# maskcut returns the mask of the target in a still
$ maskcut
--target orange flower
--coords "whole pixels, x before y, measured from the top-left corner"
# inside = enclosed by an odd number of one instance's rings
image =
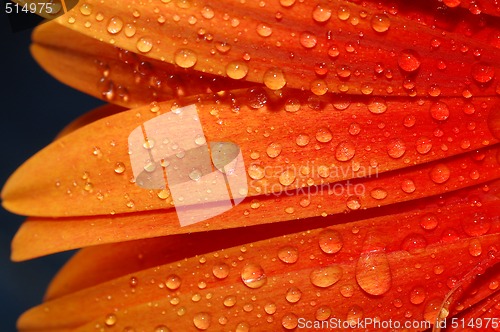
[[[50,284],[44,304],[27,311],[18,322],[20,330],[70,330],[173,331],[206,330],[267,331],[308,328],[403,329],[407,330],[485,328],[499,331],[499,201],[500,121],[499,100],[500,34],[499,7],[487,1],[426,1],[417,3],[364,1],[311,3],[290,0],[229,2],[162,1],[157,3],[108,1],[84,1],[67,14],[38,28],[34,34],[33,55],[48,72],[67,84],[115,104],[98,109],[69,126],[58,139],[17,169],[2,191],[3,205],[12,212],[30,216],[14,238],[12,258],[17,261],[84,246]],[[190,150],[178,146],[198,126],[203,129]],[[192,166],[191,162],[211,157],[214,168],[205,172]],[[237,156],[220,166],[218,153],[228,160],[229,151],[217,141],[239,148]],[[187,173],[174,180],[172,169]],[[199,179],[215,173],[213,182]],[[243,174],[238,173],[238,165],[245,165]]]

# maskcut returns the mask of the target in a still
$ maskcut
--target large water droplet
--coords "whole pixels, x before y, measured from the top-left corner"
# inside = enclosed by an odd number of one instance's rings
[[[167,276],[167,282],[166,280],[165,285],[171,290],[175,290],[179,288],[181,284],[181,278],[178,276],[174,274]]]
[[[264,83],[269,89],[274,90],[278,90],[282,88],[286,85],[286,80],[284,74],[282,70],[278,68],[271,68],[266,71],[263,77],[263,81]]]
[[[210,327],[211,319],[211,315],[208,313],[204,312],[200,312],[195,315],[193,319],[193,322],[196,328],[200,330],[206,330]]]
[[[335,152],[335,156],[338,161],[347,161],[353,158],[355,154],[355,147],[353,143],[349,141],[342,141],[344,142],[340,142],[336,148]]]
[[[401,188],[404,192],[409,194],[414,192],[416,189],[415,183],[410,179],[403,179],[401,183]]]
[[[328,229],[319,233],[318,237],[319,241],[319,245],[321,249],[324,253],[331,254],[338,253],[336,252],[340,251],[343,245],[343,241],[341,235],[337,231]]]
[[[263,286],[267,281],[267,277],[263,269],[260,265],[253,263],[248,263],[243,269],[241,273],[241,278],[243,282],[247,287],[252,288],[259,288]]]
[[[367,293],[373,295],[381,295],[387,292],[391,288],[392,278],[389,263],[385,252],[381,251],[368,251],[361,254],[356,266],[356,279],[359,286]]]
[[[291,264],[295,263],[298,259],[298,252],[297,248],[290,246],[287,246],[280,248],[278,252],[278,256],[281,261],[285,263]]]
[[[174,60],[177,65],[182,68],[189,68],[193,67],[196,63],[197,61],[197,57],[195,53],[191,50],[187,49],[181,49],[177,50],[174,56]]]
[[[449,168],[444,164],[438,164],[431,169],[430,173],[430,177],[432,181],[438,184],[441,184],[447,182],[450,177],[451,172]]]
[[[389,156],[396,159],[402,157],[404,154],[406,150],[406,146],[404,142],[400,139],[392,139],[387,145],[387,152]]]
[[[269,157],[271,158],[275,158],[279,156],[282,150],[282,147],[280,143],[271,143],[267,148],[266,152]]]
[[[264,178],[265,174],[265,171],[263,167],[259,165],[255,164],[251,164],[248,168],[248,173],[251,178],[255,180],[258,180]]]
[[[298,325],[298,319],[296,315],[292,313],[286,313],[282,318],[282,326],[286,329],[290,330],[295,329]]]
[[[281,173],[279,177],[279,181],[282,185],[286,186],[290,185],[295,181],[296,177],[295,170],[293,169],[288,169]]]
[[[410,295],[410,302],[413,304],[417,305],[423,303],[426,297],[426,292],[424,288],[419,286],[416,286],[411,290]]]
[[[320,128],[316,133],[316,137],[317,141],[324,143],[330,142],[332,138],[332,134],[331,131],[327,128]]]
[[[333,285],[339,281],[342,277],[343,271],[341,267],[336,265],[333,265],[314,270],[310,274],[310,280],[312,284],[318,287],[324,288],[329,287]]]
[[[228,77],[238,80],[243,78],[247,75],[248,71],[248,67],[244,62],[240,61],[234,61],[229,63],[226,67],[226,73]]]
[[[441,121],[448,119],[450,112],[448,107],[445,103],[441,102],[436,102],[431,105],[430,109],[430,113],[432,117],[436,120]]]
[[[332,10],[326,6],[322,4],[318,4],[313,11],[313,12],[312,16],[315,21],[320,23],[328,21],[331,17],[332,13]]]
[[[398,59],[398,64],[401,69],[407,72],[413,72],[417,70],[420,66],[421,62],[420,63],[420,58],[416,52],[412,50],[406,50],[402,51]]]
[[[214,265],[212,271],[214,276],[219,279],[223,279],[227,277],[229,273],[230,269],[229,265],[228,265],[225,263],[219,263],[221,264]]]
[[[151,51],[151,50],[153,46],[153,41],[151,38],[147,37],[141,37],[137,42],[136,46],[139,51],[143,53],[147,53],[147,52]]]
[[[372,29],[380,33],[386,32],[389,28],[391,24],[390,18],[387,15],[383,14],[377,14],[372,17],[371,22]]]
[[[416,144],[416,148],[417,152],[421,154],[425,154],[429,152],[430,151],[432,147],[432,143],[430,139],[426,137],[421,137],[417,139]]]
[[[123,21],[118,17],[112,17],[109,21],[107,27],[107,31],[111,34],[115,34],[119,33],[122,30],[123,26]]]
[[[285,297],[288,302],[291,303],[295,303],[299,301],[302,295],[302,292],[296,287],[292,287],[288,289],[288,290]]]
[[[495,68],[491,66],[484,63],[477,63],[472,66],[472,78],[479,83],[486,83],[490,82],[493,78],[495,74]]]
[[[371,100],[371,101],[368,105],[368,107],[369,111],[375,114],[380,114],[384,113],[387,109],[387,106],[385,102],[382,98],[375,98]]]

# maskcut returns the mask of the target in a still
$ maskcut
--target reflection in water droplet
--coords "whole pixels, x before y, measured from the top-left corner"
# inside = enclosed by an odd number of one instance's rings
[[[400,139],[392,139],[387,145],[387,152],[389,156],[396,159],[402,157],[406,151],[406,146],[404,142]]]
[[[430,113],[432,117],[436,120],[441,121],[448,119],[450,112],[448,107],[445,103],[441,102],[436,102],[431,105],[430,109]]]
[[[432,148],[432,143],[430,139],[426,137],[420,137],[416,142],[416,148],[417,152],[421,154],[425,154],[429,152]]]
[[[477,63],[472,66],[472,76],[476,82],[481,83],[487,83],[491,81],[495,75],[495,71],[494,67],[491,66],[484,63]]]
[[[192,51],[188,49],[180,49],[175,53],[174,58],[174,60],[177,65],[182,68],[189,68],[193,67],[196,63],[197,62],[197,58],[196,54]]]
[[[343,245],[343,241],[341,236],[338,232],[334,230],[326,229],[321,232],[318,236],[319,240],[319,245],[321,249],[324,253],[331,254],[336,253],[340,251]]]
[[[241,278],[243,282],[247,287],[252,288],[259,288],[263,286],[267,281],[267,277],[263,269],[260,265],[253,263],[248,263],[243,269],[241,273]]]
[[[318,321],[324,321],[331,317],[331,308],[328,306],[324,305],[320,307],[316,310],[315,317]]]
[[[401,189],[406,193],[413,193],[416,189],[415,185],[413,181],[414,180],[408,179],[404,179],[401,183]]]
[[[469,252],[471,256],[476,257],[480,256],[482,253],[482,247],[481,243],[479,239],[475,238],[476,239],[472,239],[469,243]]]
[[[295,181],[296,177],[295,170],[293,169],[288,169],[281,173],[279,177],[279,181],[282,185],[286,186],[290,185]]]
[[[165,285],[171,290],[175,290],[179,288],[181,284],[181,278],[178,276],[174,274],[167,276],[167,282],[166,280]]]
[[[281,154],[282,148],[281,144],[277,143],[271,143],[267,148],[266,152],[269,157],[271,158],[275,158]]]
[[[147,52],[151,51],[151,50],[153,46],[153,42],[151,38],[147,37],[141,37],[137,42],[136,46],[139,51],[143,53],[147,53]]]
[[[258,180],[264,178],[265,174],[265,171],[263,167],[259,165],[255,164],[251,164],[248,169],[248,173],[251,178],[255,180]]]
[[[332,134],[331,131],[327,128],[320,128],[316,133],[316,138],[319,142],[324,143],[330,142],[332,138]]]
[[[387,111],[387,106],[384,99],[380,98],[373,98],[370,103],[367,105],[370,112],[376,114],[381,114]]]
[[[344,142],[340,142],[336,148],[335,152],[335,156],[338,161],[347,161],[353,158],[356,152],[355,147],[353,143],[349,141],[342,141]]]
[[[282,70],[278,68],[271,68],[266,71],[264,75],[263,80],[264,83],[269,89],[274,90],[278,90],[282,88],[286,85],[286,80],[284,74]]]
[[[417,70],[420,66],[421,62],[420,63],[420,58],[416,52],[412,50],[406,50],[402,51],[398,59],[398,64],[401,69],[407,72],[413,72]]]
[[[291,330],[296,328],[298,324],[298,319],[296,315],[292,313],[286,313],[282,318],[282,326],[286,329]]]
[[[299,301],[302,295],[302,292],[296,287],[292,287],[288,289],[288,290],[285,297],[288,302],[291,303],[295,303]]]
[[[212,271],[214,276],[219,279],[223,279],[227,277],[229,273],[230,269],[229,265],[228,265],[225,263],[219,263],[221,264],[214,265]]]
[[[438,219],[436,215],[432,213],[428,213],[421,217],[420,222],[421,227],[427,230],[432,230],[436,228],[438,224]]]
[[[387,15],[383,14],[377,14],[372,17],[371,22],[372,29],[380,33],[386,32],[389,28],[391,24],[391,20],[390,19]]]

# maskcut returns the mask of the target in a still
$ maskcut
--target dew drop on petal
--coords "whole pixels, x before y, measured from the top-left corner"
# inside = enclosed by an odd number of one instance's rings
[[[389,28],[391,24],[391,20],[390,19],[387,15],[383,14],[377,14],[372,17],[371,21],[371,25],[374,31],[381,33],[386,32]]]
[[[295,329],[298,325],[298,318],[295,314],[291,313],[287,313],[282,317],[282,321],[281,322],[284,329],[290,330]]]
[[[186,49],[180,49],[178,50],[177,50],[174,56],[174,61],[179,67],[184,68],[190,68],[194,66],[196,64],[197,60],[197,56],[192,50]]]
[[[495,73],[495,69],[491,66],[483,63],[477,63],[472,66],[472,76],[476,82],[481,83],[487,83],[491,81],[494,77]]]
[[[302,293],[299,288],[295,287],[292,287],[288,289],[286,294],[285,296],[286,300],[290,303],[295,303],[299,301],[302,295]]]
[[[381,114],[387,111],[387,106],[385,102],[382,98],[375,98],[371,100],[372,101],[368,104],[368,108],[371,113],[377,114]]]
[[[108,314],[105,319],[105,324],[110,327],[115,325],[117,320],[117,319],[116,315],[112,314]]]
[[[309,32],[305,31],[307,32],[302,32],[300,36],[300,44],[305,48],[312,48],[316,46],[317,42],[317,38],[313,33]]]
[[[360,323],[358,322],[363,319],[363,313],[364,315],[362,308],[357,305],[353,305],[349,310],[346,317],[346,321],[353,327]]]
[[[438,164],[431,169],[430,173],[430,177],[432,181],[438,184],[441,184],[447,182],[450,177],[450,169],[444,164]]]
[[[320,128],[316,133],[316,137],[317,141],[322,143],[326,143],[332,140],[332,135],[331,131],[327,128]]]
[[[381,200],[386,198],[388,194],[386,190],[382,188],[375,188],[370,191],[370,196],[375,199],[377,200]]]
[[[181,284],[181,278],[178,276],[174,274],[168,276],[166,281],[165,284],[167,287],[167,288],[171,290],[175,290],[179,288]]]
[[[425,305],[424,314],[424,319],[430,323],[433,324],[435,323],[439,316],[439,312],[441,308],[442,303],[442,299],[436,298],[431,300]]]
[[[315,314],[315,318],[319,321],[324,321],[331,317],[331,312],[332,312],[330,307],[325,305],[319,307],[316,312]]]
[[[288,169],[281,173],[279,177],[279,181],[282,185],[286,186],[290,185],[295,181],[296,177],[295,170],[293,169]]]
[[[344,142],[340,142],[336,148],[335,152],[335,156],[338,161],[347,161],[353,158],[355,154],[355,147],[353,143],[349,141],[342,141]]]
[[[356,196],[351,196],[347,199],[346,206],[351,210],[358,210],[361,206],[361,204],[358,197]]]
[[[417,139],[416,144],[416,148],[417,152],[421,154],[425,154],[429,152],[430,151],[432,147],[432,143],[430,139],[426,137],[421,137]]]
[[[410,302],[413,304],[417,305],[423,303],[426,297],[426,292],[424,288],[419,286],[416,286],[415,288],[414,286],[410,292]]]
[[[263,269],[260,265],[253,263],[248,263],[243,269],[241,273],[241,278],[244,284],[248,287],[253,289],[262,287],[267,281],[267,277]]]
[[[359,286],[366,292],[371,295],[381,295],[385,293],[390,289],[392,281],[391,272],[386,254],[383,252],[366,252],[361,254],[356,266],[356,280]]]
[[[282,148],[281,144],[277,143],[272,143],[270,144],[269,144],[266,151],[267,155],[271,158],[275,158],[279,156],[282,150]]]
[[[413,72],[417,70],[420,66],[421,63],[420,58],[416,52],[412,50],[403,50],[398,58],[398,64],[401,69],[407,72]]]
[[[310,137],[308,135],[304,134],[299,134],[296,139],[296,143],[297,145],[302,147],[307,145],[309,143],[310,139]]]
[[[139,51],[143,53],[147,53],[151,50],[153,46],[153,42],[151,38],[147,37],[141,37],[137,42],[136,46]]]
[[[296,247],[289,246],[285,246],[285,247],[280,248],[278,252],[278,257],[282,262],[286,263],[291,264],[295,263],[298,259],[298,251]]]
[[[445,121],[449,116],[450,112],[448,107],[445,103],[441,102],[436,102],[431,105],[430,109],[430,113],[433,119],[440,121]]]
[[[436,215],[432,213],[430,213],[423,215],[420,219],[420,224],[422,228],[428,230],[432,230],[436,228],[438,224],[438,219]]]
[[[225,297],[223,301],[224,306],[228,307],[228,308],[232,307],[236,304],[237,300],[235,296],[229,295]]]
[[[204,312],[200,312],[195,315],[193,319],[193,322],[196,328],[200,330],[206,330],[210,327],[211,319],[211,315],[208,313]]]
[[[314,20],[317,22],[322,23],[327,21],[331,18],[332,12],[332,10],[324,5],[320,4],[318,4],[313,11],[312,15]]]
[[[270,315],[272,315],[276,312],[277,308],[276,304],[272,303],[267,303],[264,307],[265,312]]]
[[[481,255],[482,253],[482,247],[481,243],[479,239],[475,238],[476,239],[472,239],[469,243],[469,247],[468,247],[470,255],[474,257],[477,257]]]
[[[276,68],[271,68],[267,70],[264,74],[263,79],[264,84],[270,89],[273,90],[278,90],[282,88],[286,85],[286,80],[283,72],[281,69],[274,67]]]
[[[329,287],[333,285],[339,281],[342,277],[343,271],[341,267],[336,265],[329,266],[313,270],[310,274],[310,280],[312,284],[318,287],[324,288]]]
[[[120,174],[122,174],[125,170],[125,165],[121,162],[117,162],[115,165],[114,169],[115,173]]]
[[[406,146],[404,142],[402,140],[398,139],[393,139],[388,143],[387,148],[387,152],[389,156],[396,159],[402,157],[406,151]]]
[[[332,254],[336,253],[340,251],[343,245],[343,241],[341,236],[339,232],[334,230],[328,229],[320,232],[318,236],[319,244],[320,247],[323,252],[328,254]]]
[[[248,168],[248,173],[251,178],[255,180],[258,180],[264,178],[265,174],[265,171],[263,167],[259,165],[255,164],[251,164]]]
[[[475,212],[475,213],[461,218],[461,224],[462,228],[467,235],[474,237],[481,236],[487,234],[490,229],[491,225],[490,219],[486,217],[483,213],[479,212]]]
[[[238,80],[243,78],[247,75],[248,71],[248,67],[244,62],[240,61],[234,61],[227,64],[226,69],[226,73],[228,77]]]
[[[414,192],[416,190],[415,183],[410,179],[403,179],[401,183],[401,188],[404,192],[409,194]]]
[[[223,279],[227,277],[229,273],[230,269],[229,265],[228,265],[225,263],[220,263],[218,264],[213,266],[213,267],[212,271],[214,276],[219,279]]]

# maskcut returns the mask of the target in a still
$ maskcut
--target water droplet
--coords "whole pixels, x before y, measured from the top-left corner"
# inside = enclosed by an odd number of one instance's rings
[[[413,72],[417,70],[420,66],[421,62],[420,63],[420,58],[416,52],[412,50],[406,50],[402,51],[398,59],[398,64],[401,69],[407,72]]]
[[[272,33],[273,32],[271,27],[268,25],[264,23],[260,23],[257,27],[257,33],[262,37],[269,37]]]
[[[282,150],[282,148],[281,144],[277,143],[272,143],[270,144],[269,144],[266,151],[267,155],[271,158],[275,158],[279,156]]]
[[[175,290],[179,288],[181,284],[181,278],[178,276],[174,274],[167,276],[167,282],[166,280],[165,285],[171,290]]]
[[[125,170],[125,165],[123,163],[119,162],[118,161],[115,165],[114,169],[115,173],[120,174],[122,174]]]
[[[147,37],[141,37],[137,42],[136,46],[139,51],[143,53],[148,53],[153,47],[153,42],[151,38]]]
[[[234,61],[229,63],[226,67],[226,73],[228,77],[238,80],[243,78],[247,75],[248,71],[248,66],[244,63],[241,61]]]
[[[385,102],[382,98],[375,98],[371,100],[371,101],[368,105],[368,107],[369,111],[375,114],[380,114],[384,113],[387,109],[387,106]]]
[[[182,68],[189,68],[193,67],[196,63],[197,62],[197,58],[196,54],[192,51],[188,49],[178,49],[174,56],[174,60],[177,65]]]
[[[324,143],[330,142],[332,138],[332,134],[331,132],[328,128],[324,128],[325,127],[318,129],[318,131],[316,133],[316,137],[317,141]]]
[[[413,304],[417,305],[423,303],[426,297],[426,292],[424,288],[419,286],[417,286],[413,288],[410,293],[410,302]]]
[[[81,11],[82,15],[87,16],[91,15],[92,11],[92,6],[89,4],[84,3],[80,8],[80,13]]]
[[[298,324],[298,319],[296,315],[292,313],[286,313],[282,318],[282,326],[286,329],[291,330],[296,328]]]
[[[227,277],[229,273],[230,269],[229,265],[228,265],[225,263],[219,263],[221,264],[214,265],[212,271],[214,276],[219,279],[223,279]]]
[[[340,20],[345,21],[349,19],[350,15],[350,10],[348,7],[340,6],[338,10],[337,15]]]
[[[211,317],[209,313],[204,312],[200,312],[195,315],[193,319],[193,322],[196,328],[200,330],[205,330],[209,328],[210,326],[211,321]]]
[[[468,247],[470,255],[474,257],[477,257],[481,255],[482,253],[482,247],[481,243],[479,239],[475,238],[476,239],[472,239],[469,243],[469,247]]]
[[[386,32],[389,28],[391,24],[390,18],[387,15],[383,14],[377,14],[372,17],[371,22],[372,29],[380,33]]]
[[[331,317],[331,308],[325,305],[318,308],[315,314],[315,318],[319,321],[324,321]]]
[[[342,141],[344,142],[340,142],[336,148],[335,152],[335,156],[338,161],[347,161],[353,158],[355,154],[355,147],[353,143],[349,141]]]
[[[306,31],[304,32],[302,32],[300,36],[300,43],[303,47],[308,49],[311,48],[315,47],[317,43],[317,38],[313,33]]]
[[[448,119],[450,112],[448,107],[445,103],[441,102],[436,102],[431,105],[430,109],[430,113],[432,117],[436,120],[441,121]]]
[[[424,311],[424,319],[430,323],[435,324],[437,319],[438,319],[442,303],[442,299],[437,298],[430,300],[426,305]]]
[[[114,326],[116,323],[117,319],[116,315],[112,314],[108,314],[105,319],[105,324],[108,326]]]
[[[154,332],[171,332],[171,331],[167,326],[163,325],[159,325],[154,328]]]
[[[404,142],[400,139],[393,139],[388,143],[387,148],[387,152],[389,156],[396,159],[402,157],[404,154],[406,150],[406,146]]]
[[[286,186],[290,185],[295,181],[296,177],[295,170],[293,169],[288,169],[281,173],[279,177],[279,181],[282,185]]]
[[[122,30],[123,26],[123,21],[118,17],[112,17],[109,21],[107,27],[107,31],[111,34],[115,34],[119,33]]]
[[[441,184],[447,181],[450,177],[450,169],[444,164],[439,164],[435,166],[434,166],[430,172],[430,177],[432,181],[438,184]]]
[[[267,281],[267,277],[263,269],[260,265],[253,263],[248,263],[243,269],[241,273],[241,278],[243,282],[247,287],[252,288],[259,288],[263,286]]]
[[[236,304],[237,300],[235,296],[229,295],[230,296],[226,296],[223,301],[224,306],[228,307],[232,307]]]
[[[291,264],[295,263],[298,259],[298,252],[297,248],[290,246],[287,246],[280,248],[278,252],[278,256],[281,261],[285,263]]]
[[[327,93],[328,91],[328,87],[326,81],[322,80],[323,79],[319,79],[311,82],[310,87],[311,92],[318,96],[321,96]]]
[[[301,104],[299,100],[294,98],[290,98],[292,99],[288,99],[285,104],[285,111],[293,113],[299,111]]]
[[[136,28],[133,24],[129,23],[125,26],[124,30],[124,34],[128,37],[130,38],[134,36],[136,32]]]
[[[310,280],[312,284],[318,287],[324,288],[329,287],[333,285],[339,281],[342,277],[343,271],[341,267],[337,265],[332,265],[311,271],[310,276]]]
[[[331,17],[332,13],[331,9],[322,4],[318,4],[313,11],[312,15],[314,20],[317,22],[322,23],[328,21]]]
[[[359,286],[366,292],[371,295],[381,295],[385,293],[390,289],[392,280],[389,264],[386,254],[383,252],[371,251],[373,252],[366,252],[361,254],[356,266],[356,279]]]
[[[203,174],[202,173],[199,169],[193,169],[189,174],[189,178],[194,181],[199,181],[201,178]]]
[[[401,244],[401,249],[413,254],[423,249],[427,246],[427,242],[426,240],[422,235],[418,234],[410,234],[404,238]]]
[[[467,235],[475,237],[480,236],[487,234],[490,229],[491,225],[490,219],[486,217],[483,213],[477,212],[467,216],[461,218],[461,224],[463,229]]]
[[[343,285],[340,290],[341,295],[347,298],[349,298],[353,296],[354,292],[354,287],[351,285]]]
[[[420,137],[416,142],[416,148],[417,152],[421,154],[425,154],[429,152],[430,151],[432,147],[432,143],[430,139],[426,137]]]
[[[477,63],[472,66],[472,75],[475,81],[479,83],[486,83],[490,82],[493,78],[495,74],[495,68],[491,66],[484,63]]]
[[[436,228],[438,224],[438,219],[435,214],[431,213],[428,213],[421,217],[420,222],[421,227],[427,230],[432,230]]]
[[[273,303],[267,303],[264,308],[265,312],[270,315],[274,314],[276,311],[277,310],[277,306]]]
[[[361,206],[361,204],[358,197],[356,196],[350,196],[347,201],[346,204],[347,207],[351,210],[358,210]]]
[[[235,332],[248,332],[250,329],[250,325],[248,323],[244,322],[240,322],[237,326]]]
[[[357,325],[362,318],[363,320],[363,312],[362,308],[357,305],[353,305],[349,310],[347,314],[346,321],[353,327]]]
[[[297,145],[303,147],[301,146],[306,146],[309,142],[310,141],[310,137],[308,135],[304,134],[299,134],[296,139],[296,143]]]
[[[404,179],[401,183],[401,189],[406,193],[413,193],[416,189],[415,185],[413,181],[414,180],[408,179]]]
[[[382,188],[375,188],[370,191],[370,193],[371,197],[378,200],[381,200],[386,198],[388,194],[387,191]]]
[[[343,241],[341,235],[336,230],[327,229],[320,232],[318,236],[319,241],[319,245],[321,249],[324,253],[331,254],[336,253],[340,251],[343,245]]]
[[[255,164],[251,164],[248,169],[248,173],[251,178],[255,180],[258,180],[264,178],[265,174],[265,171],[263,167],[259,165]]]
[[[292,287],[288,289],[288,290],[285,297],[288,302],[291,303],[295,303],[299,301],[302,295],[302,292],[296,287]]]

